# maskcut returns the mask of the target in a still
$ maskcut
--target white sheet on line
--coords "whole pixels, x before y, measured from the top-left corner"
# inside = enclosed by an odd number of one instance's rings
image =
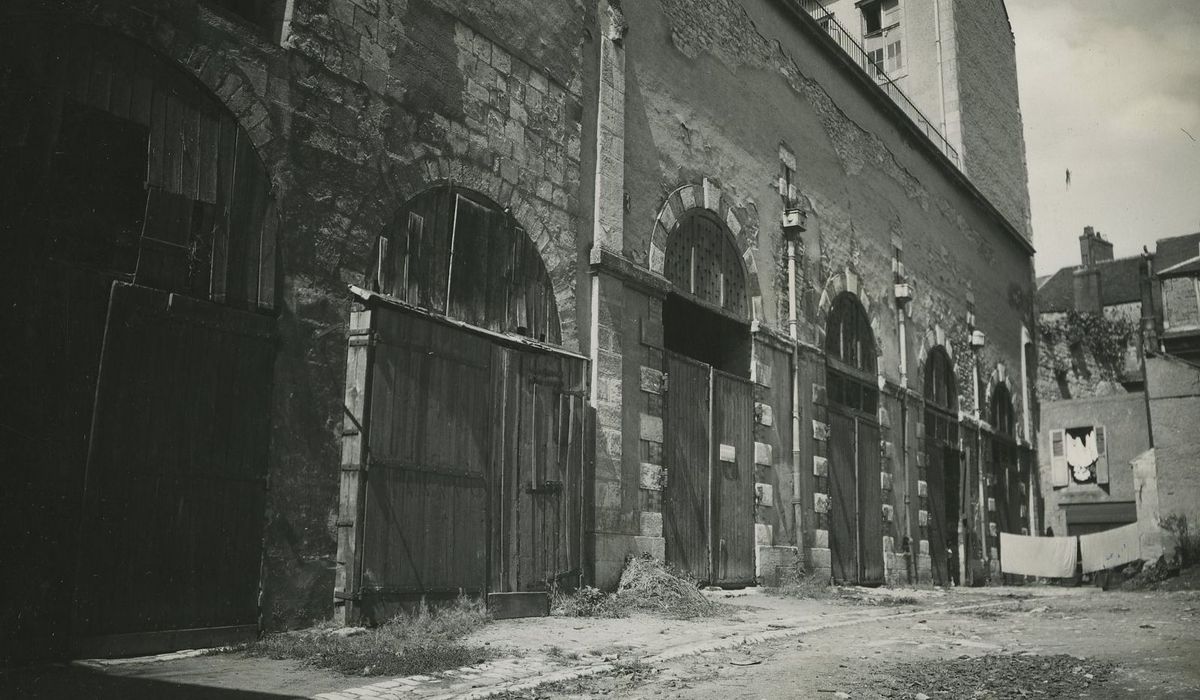
[[[1140,542],[1137,524],[1135,523],[1101,532],[1079,536],[1084,572],[1094,572],[1127,564],[1140,558]]]
[[[1077,537],[1037,537],[1000,533],[1001,570],[1005,573],[1042,577],[1065,578],[1074,576],[1078,559]]]

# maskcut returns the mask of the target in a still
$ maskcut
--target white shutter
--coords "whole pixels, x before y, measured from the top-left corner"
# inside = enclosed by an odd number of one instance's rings
[[[1053,487],[1063,487],[1069,485],[1069,468],[1065,453],[1064,430],[1051,430],[1049,434],[1050,440],[1050,446],[1052,481]]]
[[[1107,447],[1106,432],[1104,426],[1094,426],[1094,436],[1097,453],[1098,455],[1096,468],[1097,484],[1107,484],[1109,481],[1109,462],[1107,454]]]

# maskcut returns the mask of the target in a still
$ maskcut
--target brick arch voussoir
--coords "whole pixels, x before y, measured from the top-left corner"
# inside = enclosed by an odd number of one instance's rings
[[[746,272],[747,296],[751,299],[752,313],[761,308],[761,285],[751,227],[746,224],[747,218],[744,206],[740,204],[715,181],[704,177],[700,184],[688,183],[681,185],[667,195],[657,214],[652,230],[646,266],[656,274],[663,275],[665,271],[665,254],[669,237],[674,233],[679,221],[688,211],[698,208],[711,212],[724,224],[742,258]]]

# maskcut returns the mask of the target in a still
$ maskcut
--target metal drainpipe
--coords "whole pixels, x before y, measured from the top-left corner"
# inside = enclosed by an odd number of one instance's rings
[[[799,373],[798,325],[796,295],[796,247],[794,239],[789,239],[787,243],[788,292],[788,330],[792,343],[792,463],[792,499],[796,546],[802,553],[803,545],[803,503],[801,485],[800,416]]]
[[[910,510],[911,496],[908,488],[911,483],[910,464],[908,452],[907,394],[908,388],[906,313],[905,303],[897,299],[900,358],[900,411],[902,470],[905,487],[905,499],[904,506],[908,547],[908,559],[911,581],[919,582],[919,570],[916,564],[919,551],[918,543],[913,534],[913,521]]]

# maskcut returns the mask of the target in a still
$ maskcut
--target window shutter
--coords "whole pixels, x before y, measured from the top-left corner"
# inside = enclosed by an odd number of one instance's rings
[[[1109,463],[1107,454],[1106,435],[1104,426],[1094,426],[1094,435],[1098,457],[1097,462],[1097,484],[1107,484],[1109,481]]]
[[[1065,453],[1064,430],[1050,430],[1050,443],[1052,482],[1054,487],[1062,487],[1069,485],[1069,469]]]

